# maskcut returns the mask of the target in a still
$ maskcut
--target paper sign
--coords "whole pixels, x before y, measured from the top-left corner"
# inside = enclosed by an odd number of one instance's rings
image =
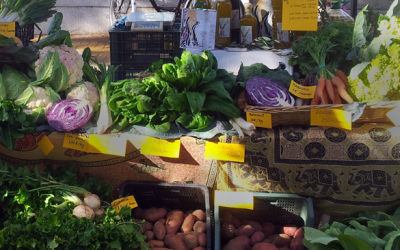
[[[16,31],[15,30],[15,22],[0,22],[0,34],[6,36],[15,36]]]
[[[132,209],[136,207],[138,207],[138,205],[134,197],[135,196],[127,196],[113,201],[111,204],[113,208],[118,210],[118,211],[123,207],[128,206]]]
[[[54,146],[48,138],[47,136],[44,136],[37,144],[42,151],[43,151],[45,155],[47,155],[51,152],[54,147]]]
[[[334,109],[312,109],[311,112],[311,121],[310,125],[315,126],[320,126],[335,127],[350,130],[352,129],[351,113],[347,111]]]
[[[146,136],[141,135],[129,134],[123,134],[122,136],[126,137],[129,142],[137,149],[140,149],[142,146],[143,142],[146,137]]]
[[[216,160],[227,161],[244,162],[245,152],[245,145],[239,144],[220,143],[206,142],[205,151],[205,159],[212,159]]]
[[[388,118],[392,121],[395,126],[400,126],[400,106],[390,111],[386,114]]]
[[[318,0],[282,0],[283,4],[282,8],[282,30],[303,31],[317,31],[318,21]]]
[[[290,85],[289,92],[298,97],[304,99],[313,99],[315,94],[316,86],[303,86],[299,84],[292,80]]]
[[[221,207],[225,207],[240,208],[249,209],[253,210],[254,204],[254,202],[253,193],[249,192],[238,192],[222,191],[216,190],[215,193],[215,199],[214,204]]]
[[[89,140],[89,144],[88,152],[93,153],[99,153],[111,155],[122,156],[124,157],[126,154],[126,148],[127,140],[128,139],[115,136],[103,135],[90,135]]]
[[[69,148],[85,152],[88,152],[89,148],[89,138],[88,138],[81,136],[75,135],[70,133],[66,133],[64,136],[63,147],[68,148]]]
[[[246,114],[246,118],[248,122],[252,123],[257,127],[268,128],[272,128],[272,118],[271,114],[267,113],[259,113],[247,112]]]
[[[141,149],[141,153],[147,155],[152,155],[164,157],[175,158],[179,158],[180,150],[180,140],[169,141],[167,140],[163,140],[151,137],[146,137],[143,141]]]

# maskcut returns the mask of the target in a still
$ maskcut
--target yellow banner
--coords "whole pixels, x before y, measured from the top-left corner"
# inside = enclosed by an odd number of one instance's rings
[[[304,99],[313,99],[315,94],[316,86],[303,86],[299,84],[292,80],[290,85],[289,92],[298,97]]]
[[[179,158],[180,152],[180,140],[176,140],[172,141],[159,139],[151,137],[145,137],[142,143],[141,152],[141,153],[147,155],[152,155],[165,157],[174,158]]]
[[[217,143],[210,142],[206,142],[205,151],[205,159],[212,159],[216,160],[227,161],[244,162],[245,152],[245,145],[239,144]]]
[[[350,130],[352,129],[352,115],[350,112],[342,110],[332,109],[312,109],[311,112],[311,120],[310,125],[314,126],[318,126],[335,127]]]
[[[15,22],[0,22],[0,34],[6,36],[15,36],[16,32],[15,26]]]
[[[252,123],[257,127],[268,128],[272,128],[272,118],[271,114],[267,113],[260,113],[250,112],[246,112],[246,118],[248,122]]]
[[[283,4],[282,15],[282,30],[301,31],[317,31],[318,23],[318,0],[282,0]]]

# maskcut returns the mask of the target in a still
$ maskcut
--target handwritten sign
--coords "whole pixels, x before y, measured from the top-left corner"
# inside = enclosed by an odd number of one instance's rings
[[[311,123],[309,123],[313,126],[320,126],[335,127],[350,130],[352,129],[351,113],[347,111],[334,109],[312,109],[311,112]]]
[[[0,22],[0,34],[6,36],[15,36],[15,22]]]
[[[317,31],[318,21],[318,0],[283,0],[282,19],[282,30],[303,31]]]
[[[221,207],[227,207],[238,208],[249,209],[253,210],[254,204],[254,202],[253,193],[249,192],[238,192],[222,191],[216,190],[215,193],[214,200],[214,204]]]
[[[98,153],[111,155],[122,156],[124,157],[126,154],[126,148],[127,140],[128,139],[115,136],[103,135],[90,135],[89,140],[89,144],[88,152],[94,153]]]
[[[153,155],[172,158],[179,158],[180,148],[180,140],[171,141],[158,139],[156,138],[150,137],[146,137],[143,141],[141,149],[141,153],[147,155]]]
[[[113,208],[118,210],[118,213],[122,207],[128,206],[132,209],[136,207],[138,207],[138,205],[134,197],[135,196],[127,196],[113,201],[111,204]]]
[[[226,161],[244,162],[245,152],[245,145],[239,144],[217,143],[210,142],[206,142],[205,151],[205,159],[210,159]]]
[[[247,112],[246,114],[246,118],[248,122],[252,123],[257,127],[268,128],[272,128],[272,118],[271,114],[265,113],[259,113]]]
[[[304,99],[313,99],[315,94],[316,86],[303,86],[299,84],[292,80],[290,85],[289,92],[298,97]]]
[[[68,148],[69,148],[85,152],[88,152],[89,150],[89,138],[83,137],[84,136],[75,135],[70,133],[66,133],[64,136],[63,147]]]
[[[53,150],[54,146],[48,138],[47,136],[44,136],[37,144],[41,150],[42,150],[45,155],[47,155]]]

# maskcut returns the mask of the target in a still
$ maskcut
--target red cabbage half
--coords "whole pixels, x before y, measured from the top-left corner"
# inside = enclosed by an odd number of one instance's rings
[[[60,100],[54,103],[50,109],[47,115],[47,119],[50,126],[59,131],[68,132],[78,129],[82,127],[90,120],[93,110],[93,109],[90,105],[89,101],[82,99],[66,99],[64,100]]]
[[[248,104],[255,106],[277,107],[292,106],[294,105],[294,98],[290,94],[287,89],[278,83],[266,77],[255,76],[248,80],[246,84],[246,95]]]

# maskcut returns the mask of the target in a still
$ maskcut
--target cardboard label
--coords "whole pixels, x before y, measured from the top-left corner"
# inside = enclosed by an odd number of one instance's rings
[[[215,193],[215,199],[214,204],[221,207],[227,207],[238,208],[249,209],[253,210],[254,204],[254,202],[253,193],[249,192],[238,192],[222,191],[216,190]]]
[[[257,127],[268,128],[272,128],[272,115],[268,113],[261,113],[247,112],[246,114],[246,118],[248,122],[252,123]]]
[[[299,84],[292,80],[290,85],[289,92],[298,97],[304,99],[313,99],[315,94],[316,86],[303,86]]]
[[[206,142],[205,151],[205,159],[211,159],[225,161],[244,162],[245,152],[245,145],[239,144],[220,143]]]
[[[352,119],[351,113],[347,111],[334,109],[312,109],[311,112],[311,121],[310,125],[314,126],[318,126],[335,127],[350,130],[352,129],[352,122],[351,117]]]
[[[89,138],[88,138],[81,136],[75,135],[70,133],[66,133],[64,136],[63,147],[68,148],[69,148],[85,152],[88,152],[89,148]]]
[[[138,205],[134,197],[135,196],[127,196],[113,201],[111,204],[113,208],[118,210],[118,212],[123,207],[128,206],[132,209],[136,207],[138,207]]]
[[[44,136],[37,144],[42,151],[43,151],[45,155],[47,155],[53,150],[54,146],[48,138],[47,136]]]
[[[301,31],[317,31],[318,21],[318,0],[282,0],[283,3],[282,8],[282,30]]]
[[[179,158],[180,150],[180,140],[168,141],[170,140],[163,140],[151,137],[146,137],[143,141],[141,149],[141,153],[147,155],[152,155],[164,157],[175,158]]]
[[[89,143],[88,152],[93,153],[100,153],[104,154],[120,156],[125,157],[126,153],[126,149],[127,139],[121,138],[116,136],[102,135],[90,135],[89,139]]]
[[[15,28],[15,22],[0,22],[0,34],[6,36],[15,36],[16,31]]]

